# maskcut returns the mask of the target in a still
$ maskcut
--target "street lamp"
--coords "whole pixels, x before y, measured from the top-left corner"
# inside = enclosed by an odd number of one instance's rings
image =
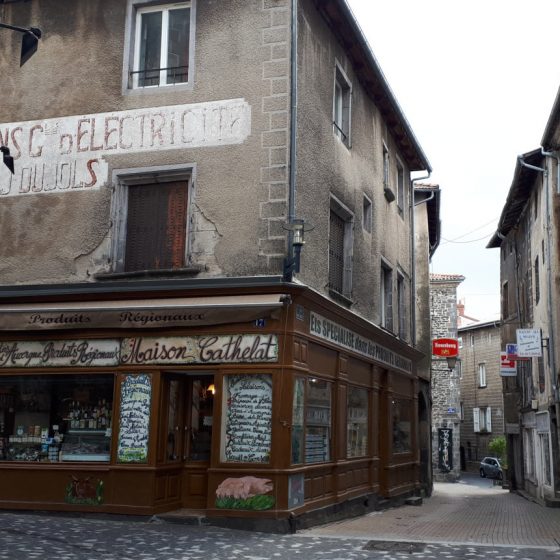
[[[22,40],[20,60],[20,68],[37,50],[38,42],[42,35],[42,31],[38,28],[32,27],[26,28],[3,23],[0,23],[0,28],[4,28],[17,31],[23,34]]]
[[[305,243],[304,236],[306,230],[305,227],[305,223],[303,219],[294,219],[293,221],[282,227],[285,229],[291,231],[291,245],[289,251],[289,256],[284,259],[283,276],[284,280],[288,282],[292,282],[293,272],[298,273],[300,270],[300,256],[302,247]]]

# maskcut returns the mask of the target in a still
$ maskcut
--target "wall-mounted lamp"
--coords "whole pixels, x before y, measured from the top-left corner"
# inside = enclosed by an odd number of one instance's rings
[[[215,391],[216,392],[214,383],[212,383],[208,386],[207,391],[213,395],[215,395]]]
[[[284,280],[288,282],[292,281],[294,272],[297,273],[300,271],[300,261],[301,247],[305,244],[304,237],[305,231],[310,231],[314,228],[305,228],[305,223],[303,219],[294,219],[293,221],[283,226],[282,228],[291,232],[291,245],[289,249],[289,256],[284,259],[283,276]]]
[[[451,373],[456,366],[456,365],[458,358],[457,356],[449,356],[446,358],[448,367]]]

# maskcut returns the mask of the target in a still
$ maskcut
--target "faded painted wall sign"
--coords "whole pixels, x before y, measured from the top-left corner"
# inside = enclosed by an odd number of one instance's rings
[[[127,375],[124,379],[121,386],[120,413],[120,421],[117,456],[118,462],[146,462],[148,453],[148,442],[150,418],[151,388],[151,376],[147,373],[137,375]]]
[[[385,347],[369,339],[364,338],[352,331],[315,313],[310,312],[310,334],[372,359],[382,364],[407,373],[412,373],[412,364],[411,360],[399,355]]]
[[[97,189],[108,181],[108,166],[106,156],[111,155],[242,143],[251,132],[251,108],[243,99],[236,99],[195,104],[159,107],[79,116],[72,116],[0,125],[0,145],[9,147],[15,162],[16,173],[12,176],[5,166],[0,166],[0,196],[15,196]]]
[[[276,335],[227,335],[223,336],[201,336],[154,338],[126,338],[122,340],[121,351],[121,364],[184,364],[264,362],[276,362],[278,358],[278,341]]]

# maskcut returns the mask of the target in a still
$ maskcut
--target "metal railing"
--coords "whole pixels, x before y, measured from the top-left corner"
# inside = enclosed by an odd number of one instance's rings
[[[188,66],[183,66],[162,68],[155,68],[133,71],[130,72],[129,77],[130,82],[128,87],[144,87],[157,86],[161,85],[160,80],[162,72],[166,72],[167,78],[165,84],[184,83],[188,81]]]

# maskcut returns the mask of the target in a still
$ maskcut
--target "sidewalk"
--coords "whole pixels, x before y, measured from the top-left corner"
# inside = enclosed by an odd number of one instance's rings
[[[374,512],[365,516],[303,531],[297,534],[311,536],[330,536],[367,538],[375,540],[398,540],[490,545],[519,545],[557,548],[560,544],[560,509],[546,508],[492,484],[489,480],[466,475],[460,483],[435,483],[433,497],[425,499],[421,506],[405,506],[380,512]]]

